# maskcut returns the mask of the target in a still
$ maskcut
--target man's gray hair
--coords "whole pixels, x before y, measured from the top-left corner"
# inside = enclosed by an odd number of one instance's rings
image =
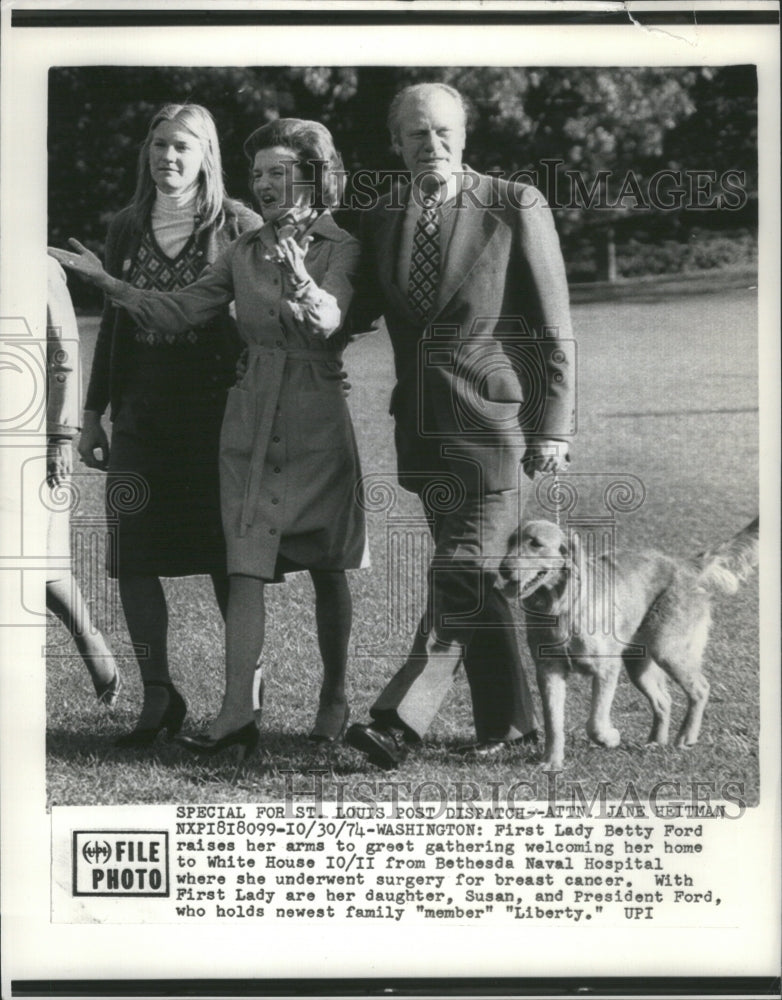
[[[467,120],[467,106],[459,91],[447,84],[438,82],[412,84],[404,88],[396,94],[390,105],[387,118],[387,125],[393,140],[398,142],[401,111],[403,104],[408,98],[423,97],[434,91],[444,92],[452,98],[461,110],[465,127]]]

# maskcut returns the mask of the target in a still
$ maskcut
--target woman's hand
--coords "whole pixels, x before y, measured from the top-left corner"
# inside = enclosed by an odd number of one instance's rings
[[[304,260],[312,240],[311,236],[304,237],[300,245],[292,235],[280,236],[270,259],[279,264],[284,273],[288,276],[294,285],[299,286],[306,284],[311,280],[304,264]]]
[[[47,446],[47,483],[51,489],[63,485],[72,471],[72,453],[70,440],[50,440]]]
[[[291,275],[296,284],[305,284],[311,279],[303,263],[312,240],[311,235],[304,238],[301,245],[291,236],[284,236],[280,240],[278,245],[282,255],[282,265]]]
[[[109,445],[107,436],[96,411],[85,411],[82,429],[78,446],[79,455],[82,461],[86,466],[103,470],[107,469],[109,457]],[[100,453],[99,457],[96,452]]]
[[[49,247],[47,252],[63,266],[74,272],[89,282],[106,290],[113,279],[106,273],[99,258],[76,240],[71,238],[67,241],[75,249],[72,251],[62,250],[58,248]]]

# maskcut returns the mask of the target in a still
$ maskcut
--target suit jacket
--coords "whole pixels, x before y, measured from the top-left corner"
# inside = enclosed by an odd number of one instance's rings
[[[118,308],[106,297],[95,349],[84,408],[102,414],[110,402],[112,419],[116,417],[121,404],[123,383],[127,370],[127,355],[134,323],[126,312]],[[132,206],[127,206],[112,219],[107,234],[104,265],[107,272],[114,277],[125,279],[132,260],[139,248],[144,233],[134,223]],[[199,234],[198,241],[206,264],[213,263],[222,251],[243,233],[260,227],[264,222],[258,215],[238,201],[226,198],[224,202],[225,222],[220,228],[213,227]],[[232,370],[241,347],[235,324],[226,310],[221,325],[223,356],[230,359],[229,366]]]
[[[404,211],[393,207],[390,194],[362,219],[362,275],[350,329],[366,329],[372,319],[384,315],[394,350],[396,377],[390,408],[394,420],[400,485],[419,494],[438,478],[457,476],[468,493],[485,493],[517,487],[520,461],[530,440],[569,437],[575,430],[574,369],[568,294],[563,260],[550,209],[536,188],[466,171],[455,208],[456,218],[441,270],[438,293],[431,313],[423,323],[408,304],[406,293],[395,284],[395,272]]]

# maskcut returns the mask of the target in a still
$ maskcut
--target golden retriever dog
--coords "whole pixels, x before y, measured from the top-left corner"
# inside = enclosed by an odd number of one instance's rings
[[[563,767],[566,682],[571,669],[592,676],[592,703],[586,731],[593,741],[607,747],[617,747],[621,735],[611,722],[611,709],[622,662],[632,681],[649,702],[654,718],[648,742],[664,745],[668,740],[671,704],[665,675],[676,681],[687,695],[688,708],[677,738],[677,746],[689,747],[697,742],[710,687],[701,669],[711,619],[709,598],[715,590],[733,594],[757,565],[758,523],[756,519],[730,540],[689,560],[673,558],[656,551],[594,553],[589,551],[596,533],[585,535],[573,526],[566,535],[556,524],[543,520],[532,521],[514,533],[499,569],[498,586],[510,597],[518,597],[525,611],[544,713],[546,740],[544,766],[555,771]]]

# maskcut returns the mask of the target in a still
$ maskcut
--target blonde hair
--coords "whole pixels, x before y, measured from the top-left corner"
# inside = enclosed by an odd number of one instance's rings
[[[208,109],[196,104],[181,104],[169,103],[160,108],[151,119],[146,138],[139,151],[136,186],[132,202],[134,220],[141,230],[146,224],[154,202],[156,189],[149,167],[149,153],[157,127],[164,122],[174,122],[192,134],[201,144],[203,158],[198,180],[198,193],[196,199],[196,234],[210,227],[221,227],[225,219],[224,208],[225,191],[219,142],[214,120]]]

